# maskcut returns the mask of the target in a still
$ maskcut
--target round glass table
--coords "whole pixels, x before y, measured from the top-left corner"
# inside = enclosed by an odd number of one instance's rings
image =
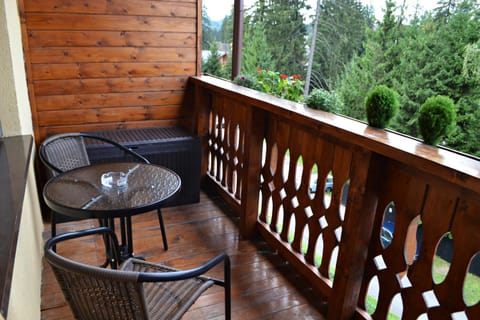
[[[96,218],[113,227],[113,218],[128,218],[134,215],[158,209],[181,189],[181,179],[175,172],[162,166],[142,163],[127,162],[125,163],[108,163],[98,164],[77,168],[54,177],[45,184],[43,191],[43,196],[47,205],[53,210],[62,214],[78,218]],[[121,228],[122,238],[126,243],[122,256],[131,256],[133,252],[133,244],[130,219],[126,219],[128,224]]]

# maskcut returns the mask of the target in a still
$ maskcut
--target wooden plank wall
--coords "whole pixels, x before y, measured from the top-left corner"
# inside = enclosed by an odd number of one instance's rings
[[[188,123],[192,116],[192,106],[183,103],[187,77],[200,74],[201,51],[199,39],[201,35],[200,22],[201,0],[178,0],[172,1],[148,0],[18,0],[21,17],[27,76],[34,128],[37,144],[51,133],[102,130],[121,128],[146,127]]]

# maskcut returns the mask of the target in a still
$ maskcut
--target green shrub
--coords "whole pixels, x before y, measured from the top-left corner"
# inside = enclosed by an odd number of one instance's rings
[[[257,90],[259,90],[261,89],[256,77],[255,76],[247,75],[240,75],[236,77],[233,82],[238,85]]]
[[[375,87],[368,92],[365,104],[366,110],[367,120],[370,125],[379,128],[383,128],[387,127],[389,123],[398,112],[399,106],[398,93],[384,85],[380,85]]]
[[[329,112],[337,112],[340,108],[342,103],[336,94],[320,88],[314,88],[309,95],[305,98],[305,103],[308,107]]]
[[[297,102],[303,102],[304,86],[305,82],[302,80],[300,75],[295,75],[289,76],[285,74],[269,70],[257,69],[257,80],[260,87],[260,91],[282,98]]]
[[[448,97],[440,95],[428,98],[420,108],[419,112],[418,123],[419,130],[425,143],[432,145],[437,145],[441,139],[451,133],[455,127],[456,123],[456,110],[453,101]]]
[[[295,75],[289,76],[268,70],[257,69],[257,73],[255,76],[249,75],[239,75],[232,81],[239,85],[254,89],[260,91],[282,98],[297,102],[303,102],[304,85],[305,81],[301,80],[301,75]]]

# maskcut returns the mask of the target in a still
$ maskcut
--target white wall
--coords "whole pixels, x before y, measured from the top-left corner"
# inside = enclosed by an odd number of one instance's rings
[[[33,320],[41,318],[41,288],[43,245],[42,232],[43,228],[43,224],[40,212],[33,165],[33,152],[30,164],[28,180],[24,198],[22,214],[17,245],[8,310],[7,320],[22,320],[29,319]]]
[[[0,0],[0,74],[2,78],[0,82],[0,119],[4,136],[9,136],[29,134],[33,134],[33,128],[25,74],[23,53],[21,35],[20,20],[16,0]]]
[[[27,186],[20,225],[8,313],[7,320],[40,319],[41,281],[43,246],[42,235],[43,227],[33,168],[33,150]],[[20,19],[16,0],[0,0],[0,119],[4,136],[33,135],[33,127],[27,88],[21,37]],[[1,315],[0,320],[5,320]]]

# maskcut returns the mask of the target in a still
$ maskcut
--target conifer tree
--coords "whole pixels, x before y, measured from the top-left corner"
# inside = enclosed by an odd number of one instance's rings
[[[202,68],[202,72],[204,73],[221,77],[223,75],[222,70],[222,66],[220,60],[220,54],[218,51],[218,46],[216,42],[213,42],[210,47],[210,53],[206,61],[203,65]]]
[[[265,39],[272,57],[273,67],[275,71],[287,74],[304,74],[306,58],[306,37],[307,31],[302,12],[307,6],[304,0],[258,0],[254,15],[253,22],[264,21]]]
[[[264,28],[262,23],[258,22],[254,26],[250,26],[244,33],[244,43],[242,53],[242,73],[251,75],[255,74],[257,68],[264,69],[273,69],[272,58],[269,48],[266,42]]]

